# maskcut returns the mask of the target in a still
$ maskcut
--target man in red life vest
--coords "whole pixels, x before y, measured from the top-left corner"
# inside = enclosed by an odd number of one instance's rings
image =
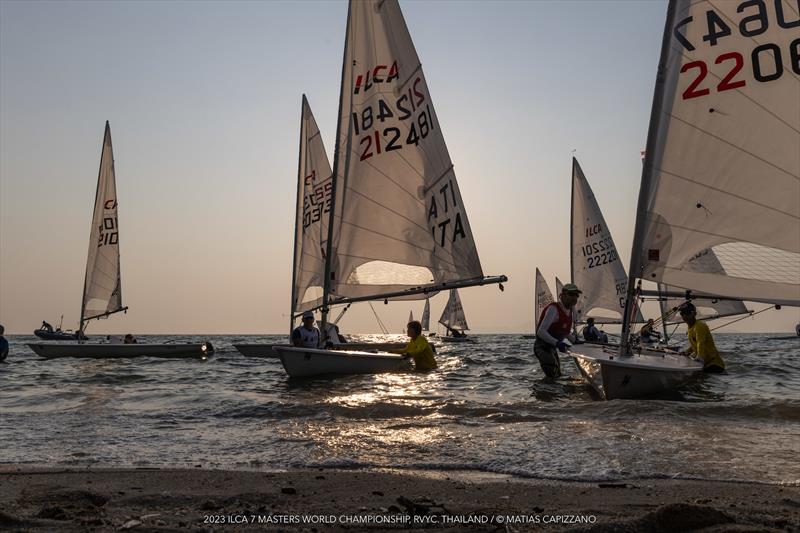
[[[561,374],[558,352],[567,352],[567,346],[564,340],[569,338],[572,328],[572,313],[581,292],[575,284],[569,283],[563,286],[558,302],[549,303],[543,310],[540,317],[534,345],[534,352],[539,361],[542,368],[547,377],[558,378]]]

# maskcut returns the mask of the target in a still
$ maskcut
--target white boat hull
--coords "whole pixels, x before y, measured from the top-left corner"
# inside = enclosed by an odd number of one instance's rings
[[[214,354],[213,347],[209,342],[203,343],[181,344],[176,343],[168,344],[109,344],[75,343],[71,344],[59,343],[32,343],[26,345],[38,355],[45,358],[61,358],[65,357],[86,358],[127,358],[144,356],[166,358],[195,358],[204,359]]]
[[[412,367],[410,360],[398,354],[380,353],[374,353],[359,351],[345,351],[299,348],[277,345],[272,347],[278,354],[286,372],[291,377],[307,377],[321,375],[337,375],[368,374],[408,370]]]
[[[584,343],[569,353],[581,373],[594,389],[606,399],[627,399],[644,397],[676,389],[698,373],[702,372],[703,364],[685,356],[673,353],[644,350],[640,354],[624,357],[619,356],[619,348]]]
[[[352,351],[370,351],[374,350],[381,351],[386,351],[404,348],[408,344],[404,342],[385,342],[381,343],[346,343],[333,346],[331,349],[341,351],[341,350]],[[279,358],[278,353],[273,350],[274,344],[234,344],[233,346],[243,355],[247,357]],[[291,345],[288,344],[280,346],[287,347],[291,347]]]

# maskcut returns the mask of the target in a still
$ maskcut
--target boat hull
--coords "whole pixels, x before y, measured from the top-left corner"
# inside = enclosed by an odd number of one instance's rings
[[[286,372],[291,377],[308,377],[322,375],[340,375],[367,374],[411,370],[411,363],[409,359],[398,354],[380,353],[374,353],[359,351],[328,350],[299,348],[277,345],[272,348],[278,354]]]
[[[336,350],[359,351],[386,351],[400,349],[404,348],[408,344],[403,342],[386,342],[384,343],[346,343],[333,346],[331,349]],[[279,358],[278,353],[273,350],[274,344],[235,344],[233,345],[243,356],[248,357]],[[281,345],[284,347],[290,347],[290,345]]]
[[[619,356],[618,348],[583,343],[578,349],[569,353],[583,376],[599,394],[608,400],[615,399],[629,399],[645,397],[676,389],[693,377],[702,372],[703,364],[680,354],[645,350],[640,354],[624,357]]]
[[[44,340],[67,341],[75,341],[77,338],[75,333],[69,333],[61,331],[50,331],[41,329],[37,329],[32,333],[36,336]]]
[[[175,358],[193,358],[204,359],[214,354],[214,348],[209,342],[203,343],[181,344],[101,344],[83,343],[66,344],[34,343],[26,345],[38,355],[45,358],[63,358],[67,357],[80,358],[121,358],[144,357]]]

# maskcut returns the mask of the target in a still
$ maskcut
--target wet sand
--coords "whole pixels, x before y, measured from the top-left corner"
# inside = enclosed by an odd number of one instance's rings
[[[800,527],[800,487],[737,483],[671,480],[639,480],[609,483],[556,482],[465,472],[426,472],[309,470],[274,473],[243,471],[159,469],[37,469],[9,466],[0,467],[0,531],[342,531],[346,530],[483,531],[520,532],[547,529],[602,532],[657,531],[797,531]]]

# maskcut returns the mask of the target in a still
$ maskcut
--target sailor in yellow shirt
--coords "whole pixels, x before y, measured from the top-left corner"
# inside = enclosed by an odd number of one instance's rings
[[[692,303],[687,302],[680,306],[679,311],[682,319],[688,326],[687,334],[691,346],[683,353],[689,355],[693,354],[704,362],[703,372],[723,372],[725,369],[725,365],[719,353],[716,348],[710,331],[706,323],[696,319],[696,308]]]
[[[405,354],[413,358],[415,365],[415,370],[420,371],[427,371],[437,368],[437,364],[431,347],[427,340],[422,334],[422,327],[420,321],[412,321],[407,324],[407,333],[410,339],[406,347],[398,350],[393,350],[392,353]]]

